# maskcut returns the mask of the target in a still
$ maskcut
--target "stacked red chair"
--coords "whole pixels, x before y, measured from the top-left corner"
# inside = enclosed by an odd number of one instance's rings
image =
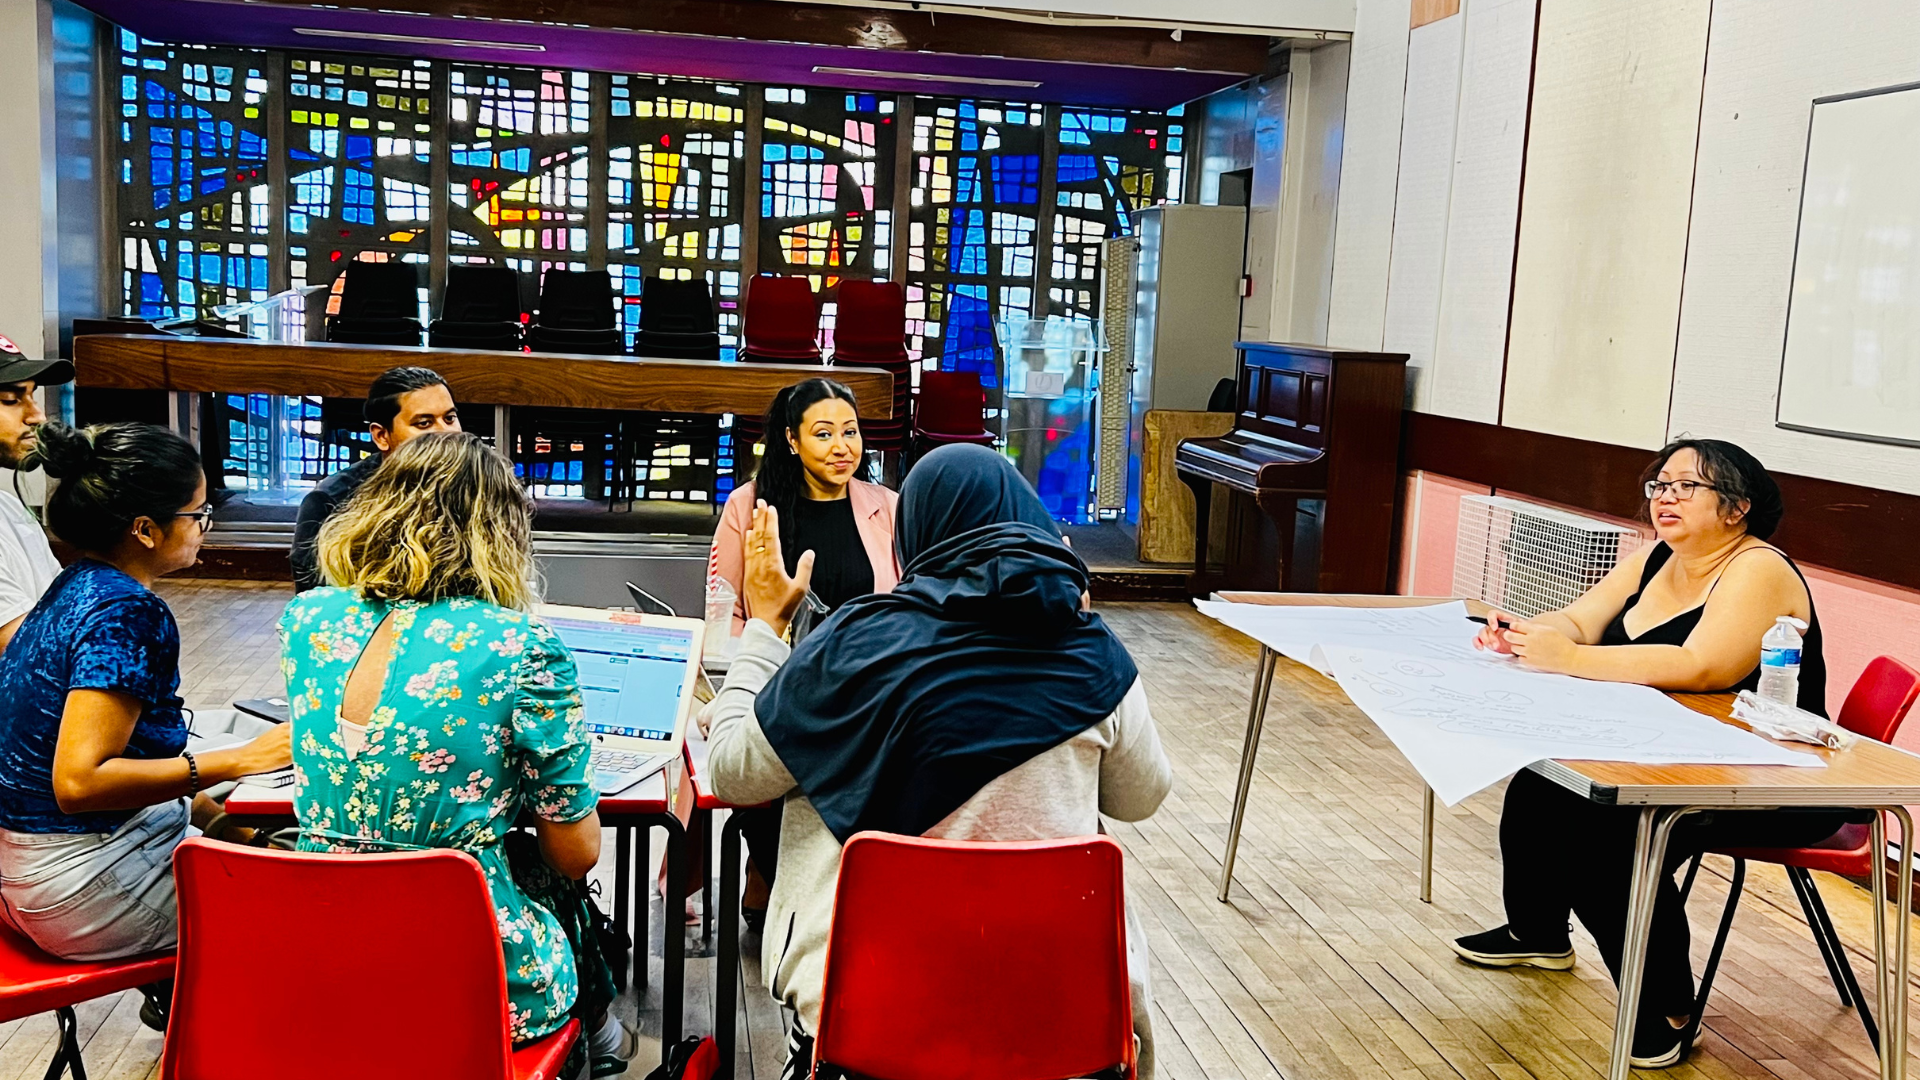
[[[820,346],[820,304],[807,279],[761,274],[749,279],[744,299],[742,361],[810,365],[823,364]],[[741,483],[752,475],[754,459],[751,447],[763,437],[763,416],[735,416],[732,429],[736,480]]]
[[[957,443],[970,443],[991,447],[997,439],[985,426],[986,397],[977,372],[926,371],[922,373],[919,399],[915,409],[913,431],[916,456],[942,445]]]
[[[1803,909],[1842,1006],[1856,1008],[1872,1047],[1879,1050],[1879,1033],[1844,948],[1811,874],[1814,869],[1861,880],[1886,871],[1884,854],[1872,851],[1870,824],[1849,824],[1821,843],[1807,848],[1732,848],[1715,851],[1734,860],[1728,900],[1701,981],[1692,1025],[1697,1029],[1741,895],[1747,860],[1783,865]],[[1837,724],[1861,736],[1890,743],[1920,695],[1920,671],[1891,657],[1881,656],[1871,661],[1852,687],[1837,718]],[[1700,867],[1700,857],[1693,859],[1681,890],[1685,898]]]
[[[815,1046],[813,1077],[912,1077],[916,1080],[1056,1080],[1061,1077],[1132,1077],[1136,1058],[1127,961],[1121,850],[1106,836],[1003,843],[972,843],[862,832],[848,840],[839,868],[823,985],[823,1002]],[[955,1022],[955,991],[966,995],[965,1022]]]
[[[905,296],[900,285],[889,281],[845,280],[839,287],[832,364],[886,369],[894,378],[891,419],[862,421],[861,429],[866,449],[876,452],[898,452],[905,449],[911,429],[911,362],[905,344]]]
[[[744,302],[744,346],[742,359],[746,361],[820,365],[823,357],[819,346],[820,326],[820,302],[806,279],[762,274],[749,279]]]
[[[84,1080],[86,1075],[82,1061],[74,1006],[86,1001],[173,978],[176,955],[171,951],[109,961],[69,961],[49,955],[13,929],[6,919],[0,919],[0,1022],[11,1021],[51,1010],[55,1012],[60,1035],[57,1049],[45,1075],[50,1080],[57,1080],[68,1072],[77,1080]]]
[[[578,1020],[517,1050],[511,1045],[503,951],[485,877],[471,855],[448,849],[387,854],[342,855],[273,851],[189,838],[174,856],[180,923],[179,967],[159,1075],[170,1080],[338,1080],[349,1077],[459,1077],[465,1080],[554,1080],[580,1034]],[[363,1016],[396,988],[404,988],[405,1013],[342,1028],[342,1017]],[[271,912],[275,926],[306,928],[300,932],[262,932],[262,912]]]

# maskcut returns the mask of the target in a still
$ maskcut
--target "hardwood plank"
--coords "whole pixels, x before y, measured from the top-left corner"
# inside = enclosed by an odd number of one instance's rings
[[[1159,1077],[1175,1080],[1489,1077],[1588,1080],[1604,1074],[1614,1008],[1614,991],[1589,937],[1576,932],[1573,972],[1485,971],[1455,959],[1447,940],[1501,921],[1498,788],[1438,814],[1435,903],[1417,900],[1419,781],[1389,743],[1325,678],[1283,661],[1256,772],[1231,904],[1213,898],[1241,740],[1255,647],[1184,605],[1102,606],[1139,666],[1178,785],[1156,816],[1107,828],[1127,853],[1129,896],[1149,953]],[[1753,866],[1697,1049],[1673,1080],[1862,1080],[1876,1073],[1855,1013],[1839,1007],[1797,903],[1778,868]],[[273,625],[291,590],[283,585],[195,579],[160,583],[182,626],[183,695],[196,707],[224,706],[228,693],[279,685]],[[153,1075],[161,1039],[137,1024],[137,993],[82,1007],[89,1074],[119,1080]],[[785,1051],[782,1020],[759,971],[757,937],[743,940],[737,1075],[775,1076]],[[1871,993],[1870,898],[1850,882],[1817,878],[1858,972]],[[52,1051],[54,1023],[45,1015],[0,1026],[0,1080],[40,1076]],[[1690,900],[1695,967],[1703,963],[1727,889],[1728,863],[1707,861]],[[659,1032],[659,946],[652,946],[649,991],[623,995],[615,1009],[654,1040]],[[711,959],[689,960],[687,1034],[708,1031],[715,970]],[[649,1044],[633,1067],[644,1074],[659,1052]],[[655,898],[649,924],[657,938],[663,921]],[[610,891],[610,870],[594,875]]]

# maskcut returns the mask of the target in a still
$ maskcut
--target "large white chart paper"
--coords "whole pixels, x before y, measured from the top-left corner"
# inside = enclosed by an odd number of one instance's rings
[[[1420,607],[1378,607],[1288,606],[1196,601],[1198,610],[1285,656],[1333,677],[1324,657],[1326,648],[1347,645],[1384,649],[1429,658],[1503,664],[1510,661],[1474,650],[1471,643],[1481,625],[1469,620],[1465,602],[1457,601]]]
[[[1585,680],[1531,671],[1517,666],[1434,659],[1354,646],[1334,646],[1325,652],[1342,690],[1384,731],[1437,795],[1450,806],[1541,759],[1601,760],[1651,764],[1777,765],[1823,767],[1825,763],[1811,752],[1798,752],[1693,711],[1648,686]]]

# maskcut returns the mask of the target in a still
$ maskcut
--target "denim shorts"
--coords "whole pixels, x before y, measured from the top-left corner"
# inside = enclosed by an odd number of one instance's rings
[[[177,939],[176,895],[171,863],[174,850],[189,833],[189,811],[184,799],[144,808],[113,833],[23,833],[0,829],[0,908],[12,926],[49,954],[72,960],[89,961],[127,957],[175,946]]]

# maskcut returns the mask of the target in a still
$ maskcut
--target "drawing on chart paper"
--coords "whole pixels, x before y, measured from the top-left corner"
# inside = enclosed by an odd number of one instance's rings
[[[1197,600],[1196,609],[1289,658],[1332,676],[1324,658],[1324,650],[1345,646],[1391,649],[1409,658],[1502,665],[1511,659],[1475,650],[1471,644],[1480,627],[1468,619],[1464,600],[1420,607],[1366,608],[1323,606],[1274,606]]]
[[[1622,761],[1644,763],[1823,765],[1819,757],[1786,748],[1688,709],[1659,692],[1643,686],[1590,681],[1532,671],[1514,663],[1488,664],[1475,659],[1414,658],[1397,651],[1346,645],[1321,650],[1333,674],[1350,698],[1383,730],[1442,799],[1451,804],[1535,762],[1546,759]]]

